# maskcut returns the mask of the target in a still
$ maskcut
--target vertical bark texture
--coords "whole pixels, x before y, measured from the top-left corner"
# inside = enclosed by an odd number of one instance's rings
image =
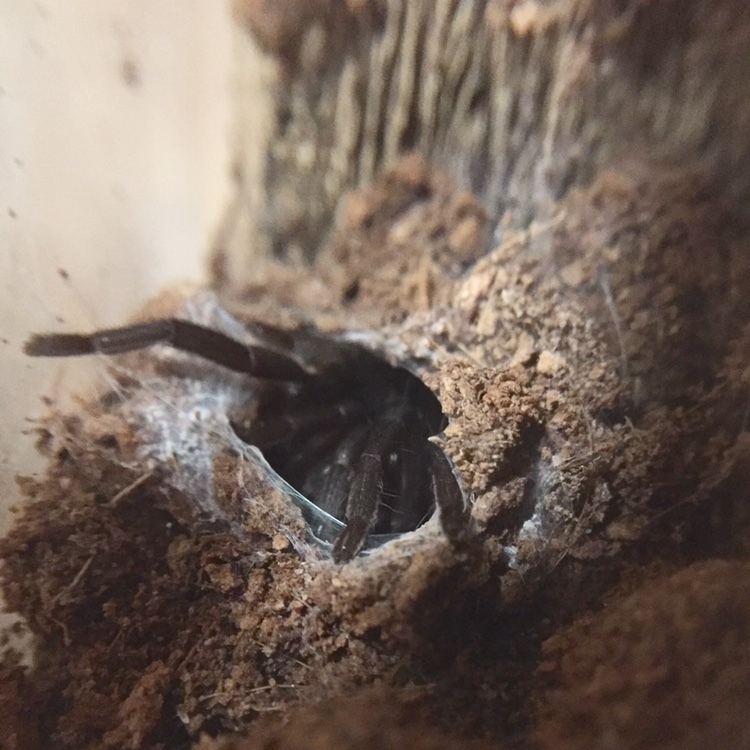
[[[633,155],[700,166],[737,200],[744,201],[750,192],[748,95],[750,87],[750,7],[743,1],[613,0],[318,0],[306,3],[235,0],[235,14],[249,33],[239,44],[238,75],[241,83],[236,161],[239,188],[219,246],[219,269],[242,283],[257,252],[278,257],[314,257],[326,241],[342,194],[370,184],[376,174],[406,152],[416,151],[478,195],[491,219],[506,216],[512,225],[526,225],[574,186],[584,185],[612,160]],[[264,137],[242,138],[242,133],[256,133],[260,106],[269,108],[270,120]],[[257,47],[265,54],[265,86],[257,88]]]

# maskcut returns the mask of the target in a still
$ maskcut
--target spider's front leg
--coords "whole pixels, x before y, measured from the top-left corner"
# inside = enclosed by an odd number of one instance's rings
[[[454,548],[460,548],[465,545],[469,535],[470,513],[465,501],[463,492],[447,457],[435,443],[428,441],[427,453],[428,465],[432,494],[439,512],[440,522],[444,532]]]
[[[23,347],[26,355],[60,357],[88,355],[95,353],[113,355],[143,349],[156,344],[163,344],[184,352],[194,354],[231,370],[259,378],[282,381],[301,381],[309,378],[309,373],[289,356],[270,348],[242,343],[223,333],[182,319],[170,318],[111,329],[99,330],[89,334],[33,334]]]
[[[384,417],[377,421],[368,435],[356,464],[346,503],[345,521],[346,527],[335,540],[332,551],[334,561],[340,563],[353,559],[361,550],[377,514],[383,482],[383,462],[395,443],[402,422],[394,418]]]

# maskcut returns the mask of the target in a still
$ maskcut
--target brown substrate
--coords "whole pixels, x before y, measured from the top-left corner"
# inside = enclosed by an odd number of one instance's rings
[[[692,565],[675,574],[658,576],[627,596],[621,596],[594,616],[584,617],[548,640],[539,673],[551,673],[553,687],[546,702],[537,735],[540,747],[563,750],[586,747],[686,749],[713,748],[745,748],[750,746],[750,723],[747,716],[750,676],[750,568],[746,562],[708,561]]]
[[[2,747],[119,748],[186,748],[203,735],[203,747],[249,748],[452,747],[472,736],[485,746],[642,747],[658,723],[660,746],[677,746],[687,723],[659,720],[676,706],[698,706],[705,738],[748,729],[736,707],[749,698],[746,627],[747,565],[696,560],[747,556],[750,381],[749,236],[691,174],[608,172],[585,192],[570,194],[545,225],[506,235],[477,262],[487,228],[477,204],[412,159],[355,199],[319,268],[268,265],[264,282],[224,300],[240,316],[275,321],[313,320],[326,329],[368,327],[370,345],[417,368],[452,418],[444,442],[473,498],[474,546],[467,556],[455,555],[435,522],[341,568],[308,544],[298,512],[231,432],[225,415],[243,401],[247,383],[178,357],[156,364],[147,353],[122,362],[101,393],[82,402],[73,415],[52,411],[40,424],[40,446],[50,461],[47,474],[21,483],[28,500],[0,547],[4,595],[36,637],[36,665],[26,672],[7,661],[1,705],[24,705]],[[211,299],[200,295],[176,306],[180,313],[232,329]],[[248,739],[212,740],[216,735],[251,730]],[[176,309],[166,298],[160,312]]]

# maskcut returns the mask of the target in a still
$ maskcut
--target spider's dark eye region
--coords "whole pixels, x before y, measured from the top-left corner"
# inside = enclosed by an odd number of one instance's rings
[[[366,348],[329,337],[309,327],[291,332],[257,324],[258,337],[266,344],[248,344],[220,332],[182,319],[164,319],[86,334],[43,334],[32,336],[24,348],[29,356],[76,356],[94,353],[116,354],[161,344],[199,357],[262,382],[257,413],[249,420],[232,424],[241,439],[261,449],[271,466],[300,493],[346,526],[333,543],[333,559],[342,562],[352,559],[363,547],[369,533],[392,534],[415,530],[438,505],[443,529],[454,546],[465,542],[468,518],[460,485],[446,456],[429,438],[441,432],[448,423],[437,398],[420,379],[405,369],[393,366]]]

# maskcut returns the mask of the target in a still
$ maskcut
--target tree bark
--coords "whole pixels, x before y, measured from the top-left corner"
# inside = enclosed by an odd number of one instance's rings
[[[492,220],[518,227],[540,218],[573,186],[584,186],[607,165],[633,156],[700,168],[740,205],[746,205],[750,189],[750,54],[750,7],[742,0],[683,2],[676,0],[613,2],[590,0],[525,1],[503,0],[319,0],[302,4],[236,0],[233,10],[245,30],[237,56],[239,88],[236,154],[237,190],[218,245],[216,267],[219,277],[239,285],[252,275],[257,256],[314,259],[328,241],[343,194],[370,184],[377,173],[406,153],[416,151],[478,196]],[[259,49],[265,82],[258,87]],[[258,121],[269,115],[263,134],[258,132]]]

